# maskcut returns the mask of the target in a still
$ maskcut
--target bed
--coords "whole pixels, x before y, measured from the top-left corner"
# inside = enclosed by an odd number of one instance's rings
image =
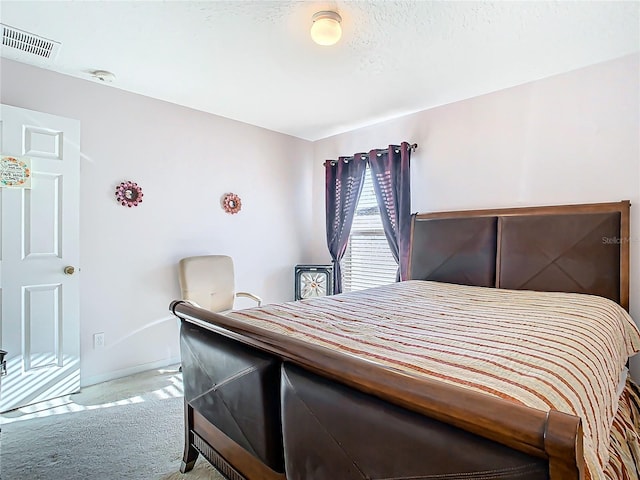
[[[220,315],[183,301],[172,301],[170,309],[181,321],[181,347],[185,400],[185,447],[181,472],[189,471],[200,453],[230,479],[346,480],[351,479],[637,479],[639,409],[637,388],[626,376],[625,363],[640,347],[640,334],[627,312],[629,299],[629,201],[611,203],[419,214],[412,217],[410,280],[365,291],[267,306]]]

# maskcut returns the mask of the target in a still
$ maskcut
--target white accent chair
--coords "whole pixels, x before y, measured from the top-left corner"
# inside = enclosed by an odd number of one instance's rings
[[[248,292],[235,292],[234,264],[231,257],[224,255],[204,255],[182,258],[179,263],[179,277],[182,299],[190,302],[202,308],[223,314],[233,310],[235,297],[246,297],[255,301],[259,307],[262,303],[261,298]]]

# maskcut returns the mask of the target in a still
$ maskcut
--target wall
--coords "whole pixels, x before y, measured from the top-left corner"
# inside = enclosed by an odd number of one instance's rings
[[[0,99],[3,103],[81,120],[81,199],[80,214],[81,236],[81,383],[85,385],[179,361],[178,323],[168,310],[170,301],[179,297],[176,263],[184,256],[212,253],[229,254],[235,258],[237,288],[256,293],[267,302],[293,300],[293,265],[309,261],[310,251],[305,248],[311,217],[311,162],[312,143],[220,117],[7,60],[1,60]],[[114,201],[115,186],[124,180],[136,181],[143,187],[144,201],[139,207],[125,208]],[[242,196],[243,210],[237,215],[226,215],[220,207],[220,197],[229,190]],[[94,351],[91,338],[95,332],[105,332],[106,349]]]
[[[420,145],[412,157],[412,211],[424,211],[628,200],[640,206],[640,182],[639,55],[635,55],[407,116],[311,143],[259,128],[2,59],[0,102],[78,119],[82,122],[81,220],[81,315],[82,383],[88,384],[178,360],[177,323],[168,313],[168,303],[179,296],[175,265],[182,256],[214,252],[230,254],[236,258],[237,286],[262,295],[267,302],[292,299],[292,266],[296,263],[327,262],[324,207],[324,160],[406,140]],[[640,320],[640,208],[632,208],[631,313]],[[120,206],[113,199],[114,186],[127,178],[139,182],[145,190],[144,204],[132,210]],[[235,216],[225,215],[219,207],[219,197],[229,190],[242,195],[243,211]],[[92,350],[92,334],[105,331],[107,348],[101,352]]]
[[[432,109],[314,142],[314,218],[316,262],[326,262],[329,258],[324,241],[324,160],[406,141],[420,145],[412,157],[412,210],[423,212],[481,208],[581,203],[631,200],[631,313],[640,323],[640,85],[640,55],[636,54],[561,75]],[[634,370],[640,372],[640,360]]]

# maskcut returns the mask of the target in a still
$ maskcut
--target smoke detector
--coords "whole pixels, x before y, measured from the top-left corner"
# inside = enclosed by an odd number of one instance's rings
[[[0,24],[2,35],[2,56],[8,58],[25,62],[32,62],[36,60],[53,61],[57,56],[61,43],[4,24]]]
[[[114,81],[116,76],[112,73],[108,71],[104,70],[94,70],[90,72],[91,76],[103,82],[110,83]]]

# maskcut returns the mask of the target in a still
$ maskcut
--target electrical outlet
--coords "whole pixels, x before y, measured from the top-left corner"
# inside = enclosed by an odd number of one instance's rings
[[[93,337],[93,341],[94,349],[99,349],[104,347],[105,345],[105,340],[104,333],[102,332],[100,333],[95,333]]]

